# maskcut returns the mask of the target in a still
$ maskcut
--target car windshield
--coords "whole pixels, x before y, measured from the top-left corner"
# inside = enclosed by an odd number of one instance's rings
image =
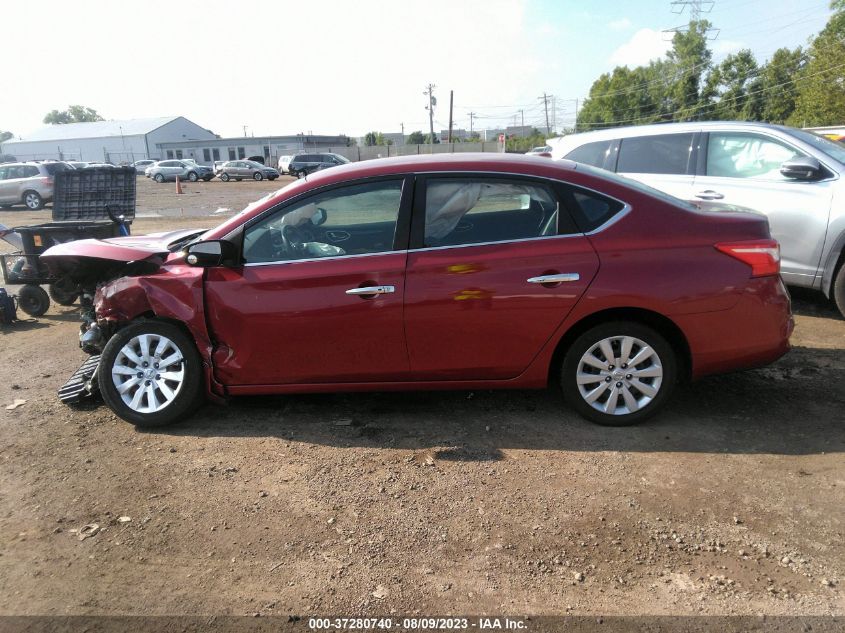
[[[845,164],[845,144],[830,139],[815,133],[803,130],[793,129],[789,131],[792,135],[831,157],[840,163]]]

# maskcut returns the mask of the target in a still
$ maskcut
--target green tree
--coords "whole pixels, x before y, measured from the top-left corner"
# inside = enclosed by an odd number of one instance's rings
[[[723,62],[711,70],[708,76],[702,93],[705,99],[714,102],[711,106],[701,111],[699,118],[705,118],[721,120],[760,120],[762,114],[764,97],[763,84],[757,63],[750,50],[744,49],[734,54],[728,55]]]
[[[707,95],[703,95],[701,90],[704,78],[711,65],[712,53],[707,46],[706,32],[713,26],[708,20],[690,21],[687,31],[674,33],[672,49],[667,54],[668,66],[673,76],[667,92],[672,109],[672,120],[681,121],[694,120],[700,110],[709,106]]]
[[[805,60],[805,55],[800,46],[795,49],[781,48],[777,50],[767,64],[762,67],[760,75],[763,93],[763,107],[761,116],[762,120],[773,123],[785,123],[791,116],[795,108],[798,91],[798,84],[795,79],[800,76]]]
[[[13,138],[14,134],[12,133],[13,132],[0,130],[0,143],[1,143],[12,138]]]
[[[380,132],[372,131],[367,133],[364,137],[364,142],[365,146],[377,146],[392,145],[393,143],[391,140],[385,139],[384,135]]]
[[[425,136],[424,143],[427,144],[438,144],[441,142],[437,134],[431,135],[433,134],[426,134]]]
[[[85,122],[100,121],[105,120],[93,109],[85,106],[77,105],[71,105],[64,111],[53,110],[44,117],[43,122],[49,124],[63,124],[81,122]]]
[[[845,119],[845,0],[834,0],[830,5],[834,12],[824,28],[812,42],[808,50],[808,59],[797,79],[797,94],[795,109],[789,119],[790,123],[797,126],[817,126],[841,124]]]
[[[425,137],[421,131],[413,131],[406,139],[406,143],[412,145],[424,144],[426,142]]]

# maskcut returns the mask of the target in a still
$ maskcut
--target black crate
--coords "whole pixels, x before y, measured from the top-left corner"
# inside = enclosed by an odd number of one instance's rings
[[[137,172],[132,166],[119,168],[92,168],[60,171],[56,174],[53,199],[53,220],[58,221],[81,220],[110,220],[109,210],[114,217],[121,216],[128,220],[135,218],[136,188]]]
[[[118,224],[111,221],[82,221],[78,222],[53,222],[39,225],[16,227],[12,230],[20,234],[23,245],[23,255],[39,255],[49,248],[58,244],[83,239],[105,239],[120,236],[120,228]]]

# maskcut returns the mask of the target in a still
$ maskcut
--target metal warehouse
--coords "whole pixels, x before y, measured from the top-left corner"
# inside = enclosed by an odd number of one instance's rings
[[[143,159],[162,159],[166,156],[159,146],[164,143],[199,141],[216,139],[217,135],[181,116],[163,117],[48,125],[22,138],[11,139],[0,144],[0,154],[10,154],[21,160],[54,159],[110,162],[115,164]]]

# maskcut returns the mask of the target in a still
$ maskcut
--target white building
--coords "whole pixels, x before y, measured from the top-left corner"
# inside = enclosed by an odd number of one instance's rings
[[[115,164],[149,158],[163,160],[164,154],[158,145],[167,143],[217,139],[217,135],[181,116],[48,125],[22,138],[13,138],[0,144],[0,154],[10,154],[21,160],[49,159],[111,162]]]

